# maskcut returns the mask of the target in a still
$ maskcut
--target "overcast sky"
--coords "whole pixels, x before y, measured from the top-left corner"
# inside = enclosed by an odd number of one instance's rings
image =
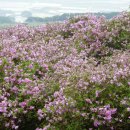
[[[0,0],[0,9],[7,9],[16,11],[20,11],[34,9],[42,8],[46,7],[54,9],[50,11],[55,12],[55,10],[58,14],[57,10],[60,12],[58,13],[71,12],[101,12],[106,11],[104,12],[111,11],[121,11],[126,10],[128,9],[130,4],[130,0]]]

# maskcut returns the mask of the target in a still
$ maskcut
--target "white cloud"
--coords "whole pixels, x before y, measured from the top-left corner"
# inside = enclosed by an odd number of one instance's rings
[[[40,7],[38,8],[47,7],[61,7],[62,5],[61,4],[49,3],[40,3],[36,2],[38,3],[32,3],[31,7]]]
[[[108,11],[118,11],[127,10],[130,4],[130,0],[82,0],[78,1],[74,0],[22,0],[22,3],[20,0],[16,0],[12,2],[11,0],[0,0],[0,8],[3,9],[7,9],[15,11],[19,11],[20,12],[25,10],[29,10],[34,8],[36,9],[40,8],[44,8],[44,7],[48,8],[48,12],[52,12],[52,14],[56,14],[54,13],[55,11],[57,15],[59,13],[70,12],[91,12]]]

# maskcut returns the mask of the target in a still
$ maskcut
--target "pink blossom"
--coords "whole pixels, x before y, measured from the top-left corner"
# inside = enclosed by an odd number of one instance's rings
[[[97,120],[94,121],[94,126],[97,127],[100,125],[100,122]]]
[[[91,99],[86,99],[85,101],[90,104],[92,104],[92,103]]]
[[[19,107],[20,106],[23,108],[27,106],[27,103],[26,102],[23,102],[19,103]]]
[[[33,81],[31,80],[27,78],[26,78],[22,81],[25,83],[31,83]]]

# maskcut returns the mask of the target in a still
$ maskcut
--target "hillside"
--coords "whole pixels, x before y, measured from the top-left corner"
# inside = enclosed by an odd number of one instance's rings
[[[0,110],[0,130],[98,130],[129,130],[130,128],[130,13],[126,12],[123,12],[112,19],[109,20],[104,17],[99,17],[92,15],[80,16],[61,23],[57,23],[34,27],[33,28],[25,25],[18,25],[5,29],[0,29]]]
[[[87,13],[65,13],[61,15],[57,15],[55,16],[42,18],[38,17],[34,17],[30,16],[32,17],[27,17],[26,21],[24,22],[27,23],[49,23],[52,22],[50,23],[55,22],[61,21],[59,22],[66,20],[70,19],[68,18],[73,18],[77,16],[87,15],[85,14]],[[92,13],[93,15],[100,16],[104,16],[108,19],[110,19],[118,15],[120,13],[118,12],[112,12],[108,13]]]
[[[19,17],[19,21],[21,18],[21,22],[31,25],[39,25],[44,23],[45,24],[47,23],[62,22],[65,20],[68,20],[70,18],[74,18],[75,16],[79,16],[86,15],[86,13],[69,13],[71,14],[65,13],[61,15],[57,15],[50,17],[35,17],[31,15],[33,15],[32,13],[28,11],[24,11],[20,14],[18,16],[14,14],[12,14],[14,13],[8,10],[0,10],[0,27],[3,26],[3,27],[6,26],[4,27],[10,26],[16,24],[18,24],[18,21],[17,21]],[[108,13],[94,13],[92,14],[98,16],[102,16],[102,15],[106,17],[108,19],[109,19],[118,15],[120,13],[118,12],[112,12]],[[8,16],[5,15],[10,15]]]

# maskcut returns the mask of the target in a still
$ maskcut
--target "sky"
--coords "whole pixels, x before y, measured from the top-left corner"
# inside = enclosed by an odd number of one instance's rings
[[[21,12],[27,10],[27,11],[32,10],[37,10],[42,8],[46,8],[47,11],[48,9],[48,14],[46,11],[46,15],[52,14],[51,15],[66,13],[77,13],[96,12],[110,12],[115,11],[115,12],[119,11],[123,11],[128,9],[130,4],[130,0],[0,0],[0,9],[5,9],[12,10],[17,12]]]

